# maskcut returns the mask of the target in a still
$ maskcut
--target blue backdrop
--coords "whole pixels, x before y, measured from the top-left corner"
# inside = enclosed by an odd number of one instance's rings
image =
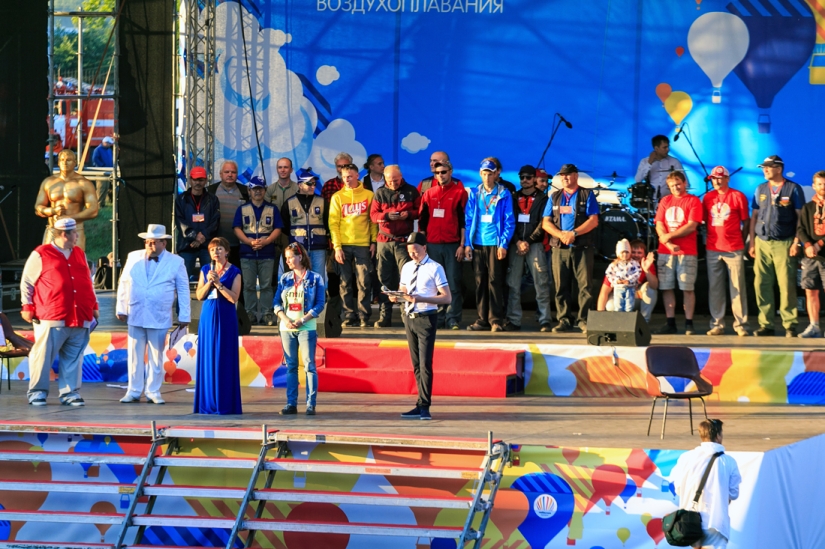
[[[544,164],[553,172],[564,162],[573,162],[599,180],[614,171],[625,177],[617,186],[630,182],[640,158],[650,153],[650,138],[659,132],[673,137],[678,121],[687,123],[686,132],[706,166],[744,167],[731,184],[749,193],[762,179],[757,165],[768,155],[781,154],[792,179],[809,186],[813,172],[825,168],[821,138],[825,95],[824,0],[637,0],[254,0],[220,2],[217,9],[219,87],[216,113],[217,159],[234,158],[247,177],[262,172],[273,182],[277,157],[288,156],[299,166],[310,166],[326,178],[334,175],[333,155],[344,149],[362,164],[367,153],[382,153],[387,163],[400,163],[406,179],[415,182],[428,174],[428,157],[433,150],[447,150],[460,177],[475,185],[479,161],[488,154],[500,157],[509,180],[522,164],[536,163],[550,136],[555,112],[562,113],[574,126],[561,128]],[[684,138],[671,147],[686,167],[694,189],[704,190],[702,170]]]

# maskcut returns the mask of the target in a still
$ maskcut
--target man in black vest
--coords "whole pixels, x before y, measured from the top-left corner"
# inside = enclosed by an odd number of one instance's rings
[[[310,167],[305,169],[299,169],[296,174],[298,181],[298,192],[286,200],[281,208],[281,215],[284,225],[284,231],[288,236],[289,243],[298,242],[306,249],[310,260],[310,269],[322,276],[326,287],[327,281],[327,274],[326,263],[329,246],[328,225],[328,214],[323,197],[319,194],[315,194],[316,187],[320,181],[320,176],[314,173]]]
[[[559,324],[552,329],[553,332],[564,332],[572,329],[573,317],[571,309],[572,301],[572,281],[575,276],[579,290],[578,328],[585,334],[587,329],[586,320],[592,301],[590,285],[592,276],[596,235],[594,231],[598,225],[599,207],[595,196],[590,189],[585,189],[578,186],[578,168],[573,164],[564,164],[558,173],[562,183],[562,189],[552,194],[548,200],[543,215],[543,228],[550,236],[550,244],[555,249],[552,254],[552,270],[555,283],[557,312]]]

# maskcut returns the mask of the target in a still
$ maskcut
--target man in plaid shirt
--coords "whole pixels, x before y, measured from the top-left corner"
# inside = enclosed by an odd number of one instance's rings
[[[338,175],[335,177],[325,182],[322,188],[321,194],[327,205],[331,200],[333,195],[344,187],[344,184],[341,178],[341,173],[342,167],[352,164],[353,162],[351,155],[345,152],[340,152],[334,159]]]

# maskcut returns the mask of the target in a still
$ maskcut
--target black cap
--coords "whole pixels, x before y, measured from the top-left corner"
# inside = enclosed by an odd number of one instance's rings
[[[406,245],[415,244],[425,246],[427,242],[425,234],[420,232],[412,232],[408,237],[406,241]]]
[[[784,167],[784,163],[782,159],[777,155],[772,155],[764,159],[763,163],[758,166],[759,168],[766,167]]]
[[[534,176],[536,175],[536,168],[530,165],[525,165],[520,168],[519,172],[519,176],[520,175],[524,174]]]
[[[562,166],[557,174],[558,175],[576,173],[580,172],[576,165],[572,164],[573,163],[563,164]]]

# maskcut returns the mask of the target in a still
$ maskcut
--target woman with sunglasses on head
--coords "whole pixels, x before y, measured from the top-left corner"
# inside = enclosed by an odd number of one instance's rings
[[[241,290],[241,270],[228,262],[229,242],[220,236],[211,240],[208,247],[211,263],[202,267],[195,297],[203,303],[198,328],[198,343],[194,413],[207,414],[242,414],[239,367],[238,320],[235,306]]]
[[[288,271],[281,275],[274,298],[274,311],[280,321],[280,336],[287,368],[287,405],[280,411],[281,415],[297,415],[298,387],[298,356],[299,350],[306,374],[306,415],[315,415],[317,380],[315,361],[316,343],[317,339],[316,322],[325,306],[325,288],[322,276],[310,269],[310,261],[305,249],[298,243],[293,242],[284,249],[284,256]]]

